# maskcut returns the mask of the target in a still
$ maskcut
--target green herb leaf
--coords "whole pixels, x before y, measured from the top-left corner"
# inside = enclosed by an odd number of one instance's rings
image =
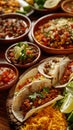
[[[49,88],[48,87],[44,87],[43,90],[43,92],[49,93]]]
[[[34,93],[30,95],[29,94],[29,98],[32,102],[33,101],[36,99],[37,93],[36,92]]]

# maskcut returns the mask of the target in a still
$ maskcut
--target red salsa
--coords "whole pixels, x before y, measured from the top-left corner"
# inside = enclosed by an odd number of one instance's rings
[[[15,71],[10,68],[6,67],[0,67],[0,86],[2,86],[6,84],[8,84],[14,80],[16,76],[15,72],[13,72]]]

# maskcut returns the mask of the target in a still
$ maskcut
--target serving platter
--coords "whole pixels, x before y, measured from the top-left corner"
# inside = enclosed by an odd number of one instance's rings
[[[7,99],[7,105],[6,103],[7,109],[7,111],[10,123],[12,124],[10,125],[13,125],[15,130],[20,130],[21,126],[24,126],[24,123],[27,123],[25,122],[31,118],[30,116],[26,121],[20,122],[22,121],[18,121],[20,120],[16,118],[12,110],[13,102],[14,102],[14,98],[17,98],[19,94],[20,93],[25,90],[24,89],[24,88],[28,88],[28,85],[32,83],[28,82],[28,84],[25,84],[23,88],[22,86],[22,88],[18,90],[18,86],[19,84],[23,84],[22,81],[23,83],[23,79],[26,79],[24,81],[28,79],[31,79],[29,78],[33,76],[28,76],[28,74],[33,73],[31,71],[36,68],[39,67],[41,67],[39,66],[43,64],[41,63],[46,63],[44,62],[49,61],[50,64],[51,58],[53,62],[57,57],[58,59],[56,60],[59,60],[59,57],[61,61],[60,62],[59,67],[62,67],[63,70],[63,67],[67,68],[66,63],[68,66],[68,63],[72,61],[73,57],[73,55],[68,55],[70,56],[66,55],[66,58],[63,54],[62,56],[55,56],[47,58],[41,61],[39,61],[41,62],[37,64],[30,68],[21,75],[17,84],[10,90],[9,95]],[[54,90],[57,86],[57,84],[56,83],[57,83],[59,79],[56,81],[55,85],[53,80],[53,82],[52,82],[55,87],[53,88]],[[61,88],[59,88],[61,92],[62,91],[63,93],[64,87],[61,86]],[[40,78],[39,82],[37,82],[39,85],[40,79],[42,83],[44,81],[43,78]],[[31,82],[34,82],[31,84],[36,84],[36,80],[38,79],[35,79]],[[64,58],[63,64],[62,61],[63,59],[61,58]],[[59,78],[60,73],[60,71],[58,76]],[[72,130],[73,129],[73,125],[71,129]],[[64,65],[64,61],[66,61],[65,63]],[[61,63],[62,66],[60,66]],[[66,83],[65,87],[67,85]],[[63,108],[62,110],[64,111]],[[56,61],[55,62],[56,64]],[[64,71],[65,73],[65,70]],[[62,75],[63,77],[63,74]],[[49,79],[48,80],[49,82]]]

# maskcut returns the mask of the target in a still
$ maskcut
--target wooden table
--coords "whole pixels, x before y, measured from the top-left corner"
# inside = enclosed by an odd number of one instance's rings
[[[8,118],[6,108],[6,102],[9,91],[10,90],[5,90],[7,91],[0,92],[0,130],[14,130],[10,124]],[[1,43],[0,50],[0,62],[6,62],[4,54],[5,54],[5,50],[7,49],[9,45],[2,45]],[[36,14],[38,13],[34,13],[29,17],[32,21],[37,19],[43,15]],[[21,73],[25,72],[24,71],[23,69],[22,71],[20,70],[18,71]],[[49,55],[45,53],[46,58],[48,55],[49,57]],[[26,39],[29,41],[29,38]],[[29,35],[30,39],[31,41],[31,38]],[[34,18],[35,18],[35,19],[34,20]],[[42,52],[42,54],[43,54],[43,53]]]

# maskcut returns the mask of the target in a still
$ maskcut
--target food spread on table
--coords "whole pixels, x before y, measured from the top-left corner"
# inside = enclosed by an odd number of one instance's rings
[[[23,73],[19,78],[17,82],[12,88],[9,94],[7,107],[8,111],[8,115],[10,120],[12,124],[15,128],[15,130],[69,130],[73,130],[73,58],[68,55],[64,55],[56,56],[58,55],[54,56],[48,56],[42,60],[41,61],[25,71],[25,69],[23,69]],[[51,19],[50,18],[47,22],[43,22],[38,26],[37,31],[35,29],[35,37],[38,42],[43,45],[49,47],[47,48],[52,48],[61,50],[68,49],[73,49],[73,17],[58,17]],[[36,57],[37,57],[38,53],[38,51],[34,45],[35,43],[33,40],[33,45],[23,40],[24,41],[20,40],[22,41],[17,43],[12,46],[8,52],[8,57],[11,61],[11,64],[18,64],[22,65],[24,64],[33,62]],[[57,6],[61,1],[62,0],[55,0],[57,1],[49,0],[26,0],[29,4],[29,6],[23,8],[27,10],[23,13],[23,10],[20,10],[20,5],[18,1],[14,1],[2,0],[0,2],[0,10],[1,14],[4,13],[6,14],[12,12],[18,12],[16,13],[26,14],[30,7],[34,7],[37,9],[50,9]],[[28,28],[28,26],[23,20],[14,18],[4,19],[0,18],[0,39],[10,39],[15,38],[25,33]],[[14,71],[10,68],[4,67],[0,67],[0,86],[5,85],[3,84],[8,84],[13,81],[16,76]],[[23,68],[18,69],[21,74],[22,69]],[[32,6],[30,6],[31,3]]]

